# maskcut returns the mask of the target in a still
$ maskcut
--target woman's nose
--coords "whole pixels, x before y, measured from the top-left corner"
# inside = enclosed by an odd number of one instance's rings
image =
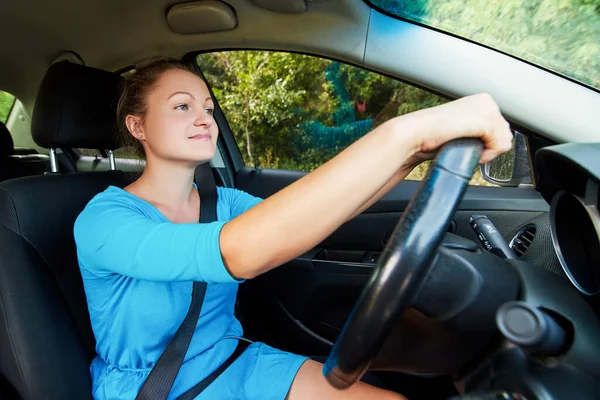
[[[212,116],[205,111],[206,110],[201,110],[201,112],[197,114],[194,123],[196,126],[200,126],[204,125],[208,126],[212,125],[213,120]]]

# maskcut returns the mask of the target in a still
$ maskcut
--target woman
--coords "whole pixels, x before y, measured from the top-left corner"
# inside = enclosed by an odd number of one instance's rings
[[[142,147],[147,161],[145,170],[139,179],[123,189],[110,187],[91,201],[77,219],[74,232],[98,354],[91,366],[95,399],[133,399],[153,366],[187,313],[190,304],[192,281],[207,281],[208,288],[196,329],[170,398],[175,398],[203,379],[232,354],[242,333],[241,326],[233,314],[237,285],[284,263],[314,247],[346,221],[363,211],[402,180],[425,154],[433,152],[446,142],[457,137],[480,137],[486,145],[480,162],[486,162],[510,148],[512,135],[496,104],[488,94],[472,96],[438,107],[417,112],[387,121],[313,172],[264,201],[238,190],[218,188],[217,222],[198,224],[200,198],[193,181],[195,167],[200,163],[212,159],[215,153],[218,131],[213,115],[214,105],[205,82],[179,61],[163,58],[143,66],[125,83],[119,103],[118,116],[124,134]],[[216,399],[396,399],[402,396],[359,382],[344,391],[333,389],[322,376],[320,363],[255,342],[197,398]]]

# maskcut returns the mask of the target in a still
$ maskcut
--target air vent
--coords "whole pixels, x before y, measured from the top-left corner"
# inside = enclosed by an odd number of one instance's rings
[[[536,229],[535,225],[528,225],[520,230],[510,242],[509,246],[519,258],[526,252],[528,248],[532,243],[536,233]]]

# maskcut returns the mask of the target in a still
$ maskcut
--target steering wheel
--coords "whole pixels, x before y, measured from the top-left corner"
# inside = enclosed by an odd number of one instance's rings
[[[346,322],[323,368],[323,373],[331,385],[340,389],[347,388],[361,378],[377,355],[403,310],[409,306],[424,280],[453,215],[466,189],[483,150],[483,143],[478,139],[459,139],[447,143],[440,150],[427,175],[396,226],[381,256],[378,264]]]

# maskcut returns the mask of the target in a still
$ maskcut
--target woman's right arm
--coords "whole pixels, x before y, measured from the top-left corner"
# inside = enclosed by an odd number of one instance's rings
[[[226,224],[221,231],[220,246],[224,263],[231,275],[237,278],[252,278],[292,259],[316,246],[372,199],[415,153],[435,150],[448,141],[460,137],[480,137],[485,146],[481,162],[487,162],[497,155],[510,149],[512,137],[507,123],[501,115],[497,105],[488,94],[467,97],[438,107],[420,111],[390,120],[364,136],[328,162],[317,169]]]
[[[118,198],[102,197],[91,201],[75,222],[74,234],[79,262],[81,266],[96,275],[102,276],[116,273],[133,278],[154,281],[204,281],[210,283],[230,283],[235,281],[224,266],[219,247],[219,235],[224,223],[219,221],[201,224],[175,224],[151,220]]]

